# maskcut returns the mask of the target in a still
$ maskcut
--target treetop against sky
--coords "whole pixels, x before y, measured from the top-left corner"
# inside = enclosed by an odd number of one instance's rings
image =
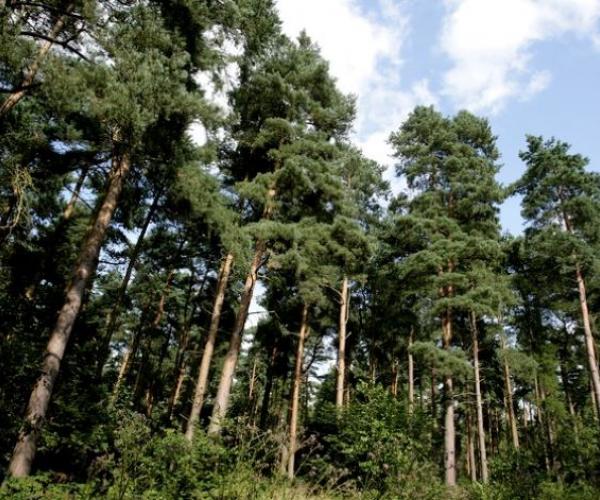
[[[600,0],[325,0],[277,0],[284,30],[292,37],[304,29],[320,46],[342,90],[358,95],[358,114],[355,130],[356,139],[367,155],[386,165],[392,165],[388,136],[417,104],[434,105],[445,113],[453,113],[463,108],[489,117],[492,129],[498,136],[502,167],[498,176],[500,182],[507,184],[517,179],[525,169],[517,154],[526,147],[525,134],[556,136],[572,144],[574,150],[590,158],[591,170],[597,170],[600,147],[597,140],[595,122],[600,113],[600,101],[596,98],[600,80]],[[503,229],[518,234],[522,229],[518,198],[512,197],[503,204],[501,216]],[[387,173],[397,192],[401,188],[390,167]]]

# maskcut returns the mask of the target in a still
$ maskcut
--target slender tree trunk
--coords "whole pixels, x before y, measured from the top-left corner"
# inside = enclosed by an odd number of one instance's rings
[[[224,360],[219,384],[214,406],[208,431],[209,435],[216,435],[220,433],[223,419],[225,418],[227,412],[229,401],[231,388],[241,346],[243,333],[250,306],[252,299],[260,265],[265,251],[265,244],[259,241],[256,246],[255,254],[251,264],[250,271],[247,276],[241,298],[240,304],[230,339],[229,347]]]
[[[147,339],[145,345],[140,366],[138,372],[134,388],[134,401],[138,402],[144,393],[148,381],[149,369],[148,364],[151,358],[152,350],[152,334]],[[166,283],[159,300],[155,317],[151,325],[151,333],[155,332],[159,327],[162,321],[165,311],[165,306],[176,270],[172,267],[168,273]],[[178,255],[183,245],[183,240],[177,253]],[[152,379],[151,385],[155,382]],[[169,331],[169,339],[170,337],[170,329]]]
[[[391,377],[390,392],[393,397],[396,398],[398,393],[398,365],[396,359],[392,360]]]
[[[503,370],[505,386],[507,410],[509,423],[511,431],[512,443],[515,450],[519,450],[519,439],[516,416],[515,415],[510,374],[510,370],[505,354],[503,357]],[[504,351],[506,350],[504,338],[502,336],[502,347]]]
[[[414,371],[414,361],[413,356],[411,350],[414,340],[414,328],[412,325],[411,328],[409,337],[408,354],[408,388],[409,410],[409,414],[412,415],[414,410]]]
[[[444,381],[445,394],[444,397],[445,401],[444,434],[444,446],[445,481],[448,486],[456,486],[456,442],[454,408],[453,379],[450,375],[446,375]],[[448,310],[444,315],[442,320],[443,336],[443,343],[444,349],[449,350],[452,337],[452,321],[451,312]]]
[[[291,402],[290,419],[289,442],[287,469],[287,474],[289,479],[293,479],[295,471],[295,455],[297,443],[297,432],[299,399],[302,376],[302,369],[305,340],[308,334],[308,307],[304,305],[302,313],[302,317],[297,348]]]
[[[228,281],[234,259],[233,254],[229,253],[225,258],[220,268],[217,283],[217,287],[209,329],[199,369],[194,398],[186,429],[186,438],[190,441],[192,441],[197,423],[201,412],[208,383],[208,376],[215,345]]]
[[[24,77],[17,89],[10,93],[6,99],[0,105],[0,121],[13,109],[24,96],[33,83],[41,64],[46,57],[54,42],[54,41],[64,28],[66,19],[68,15],[73,9],[73,5],[69,4],[65,10],[65,14],[61,15],[57,18],[48,35],[48,39],[41,43],[37,53],[32,63],[25,71]]]
[[[105,235],[118,201],[123,185],[124,179],[130,168],[130,160],[128,152],[117,154],[115,146],[106,192],[95,215],[93,223],[83,243],[73,277],[66,293],[65,302],[58,316],[56,324],[51,334],[41,368],[41,373],[31,393],[24,425],[20,433],[10,461],[9,474],[14,477],[23,477],[29,475],[36,451],[36,442],[44,422],[53,390],[72,329],[81,307],[85,291],[92,277]]]
[[[253,366],[249,383],[248,399],[249,401],[253,401],[254,397],[254,392],[256,380],[257,361],[257,357],[255,355],[253,363]]]
[[[129,344],[119,368],[119,372],[113,388],[111,399],[113,404],[118,396],[122,384],[130,370],[140,345],[145,318],[150,308],[150,303],[147,303],[143,310],[140,318],[140,322],[136,329],[130,344]]]
[[[68,220],[72,217],[76,204],[80,197],[82,188],[88,173],[90,167],[88,163],[81,170],[81,171],[71,197],[64,210],[63,215],[63,220]]]
[[[259,425],[260,429],[264,430],[266,427],[269,414],[269,410],[271,395],[273,388],[273,383],[275,363],[277,355],[277,344],[275,343],[272,348],[268,367],[266,373],[266,377],[265,384],[261,406]]]
[[[431,370],[431,416],[434,428],[437,428],[437,402],[436,375],[435,370],[433,367]]]
[[[588,363],[596,405],[596,413],[600,413],[600,374],[596,357],[594,340],[591,327],[586,295],[586,287],[579,263],[576,263],[576,275],[578,287],[581,312],[584,331]]]
[[[466,416],[467,422],[467,448],[468,452],[467,457],[468,471],[470,475],[471,481],[476,482],[477,480],[477,469],[475,457],[475,450],[471,421],[471,413],[468,411]]]
[[[489,478],[488,469],[484,426],[483,419],[483,408],[480,379],[479,355],[478,334],[475,314],[471,312],[471,322],[472,340],[473,358],[475,385],[476,403],[477,428],[482,482],[487,483]]]
[[[98,360],[97,369],[97,377],[100,378],[104,367],[109,356],[110,344],[113,335],[116,329],[119,316],[132,275],[143,246],[147,231],[151,223],[157,208],[161,193],[157,192],[149,209],[135,244],[130,254],[128,264],[126,270],[119,287],[112,307],[106,318],[106,325]]]
[[[344,403],[345,369],[346,330],[349,307],[348,280],[345,275],[342,282],[340,297],[339,324],[338,350],[337,369],[336,392],[336,407],[338,410],[342,408]]]
[[[593,387],[592,381],[590,379],[589,387],[591,396],[593,415],[595,421],[599,421],[598,401],[594,392]]]
[[[579,299],[583,325],[588,364],[596,406],[596,413],[600,413],[600,375],[596,353],[596,348],[591,326],[590,318],[587,301],[587,295],[585,282],[579,261],[576,261],[575,268],[576,279],[578,287]],[[563,223],[564,228],[567,233],[572,234],[573,230],[568,213],[562,207]],[[564,205],[563,194],[559,193],[561,205]]]

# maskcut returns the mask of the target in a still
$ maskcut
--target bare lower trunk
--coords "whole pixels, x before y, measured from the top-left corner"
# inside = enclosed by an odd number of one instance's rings
[[[141,339],[144,320],[144,313],[143,312],[140,323],[136,329],[132,340],[127,349],[119,368],[119,372],[115,384],[113,388],[113,392],[110,400],[114,403],[114,402],[118,396],[121,386],[130,370],[133,361],[138,351]]]
[[[582,321],[584,329],[585,341],[588,363],[588,367],[592,384],[595,399],[596,409],[596,414],[600,413],[600,375],[595,350],[594,340],[591,327],[586,295],[586,287],[579,263],[576,263],[576,275],[578,287],[581,312],[582,314]]]
[[[29,67],[25,72],[23,79],[17,89],[10,93],[6,99],[0,105],[0,121],[13,109],[24,96],[33,83],[41,64],[46,57],[54,42],[54,41],[61,32],[63,30],[67,16],[73,9],[73,4],[67,6],[66,13],[58,17],[53,26],[48,34],[47,39],[41,44],[33,61]]]
[[[287,468],[287,474],[289,479],[293,479],[295,471],[295,455],[297,443],[297,434],[299,399],[302,376],[302,367],[303,361],[304,345],[308,332],[308,307],[305,305],[302,312],[302,318],[297,348],[291,402],[290,418],[289,441]]]
[[[169,420],[173,418],[174,411],[180,400],[183,387],[186,376],[187,367],[184,361],[181,365],[177,376],[175,385],[169,400],[168,407],[168,412]]]
[[[503,362],[503,370],[505,386],[507,410],[509,423],[511,431],[512,442],[514,449],[519,450],[519,438],[516,418],[514,408],[511,379],[510,376],[510,369],[505,355],[504,357]],[[505,347],[505,343],[503,338],[502,340],[503,350]]]
[[[412,415],[414,408],[414,363],[413,356],[411,350],[413,344],[414,338],[414,327],[411,326],[409,338],[408,353],[408,390],[409,410],[409,414]]]
[[[456,486],[456,462],[455,439],[454,397],[453,394],[453,381],[451,377],[446,377],[444,382],[445,394],[445,413],[444,422],[445,426],[444,439],[445,451],[444,455],[445,475],[445,483],[449,486]]]
[[[209,427],[208,433],[212,435],[216,435],[220,433],[223,420],[226,415],[229,402],[231,388],[241,346],[243,332],[248,314],[261,261],[265,250],[265,246],[262,242],[258,242],[256,246],[255,254],[252,261],[250,271],[247,276],[241,298],[240,305],[231,335],[230,340],[229,347],[224,360],[217,393]]]
[[[339,325],[338,348],[337,370],[336,391],[336,407],[339,411],[343,406],[344,400],[345,372],[345,359],[346,337],[346,329],[348,318],[348,313],[349,309],[348,304],[348,281],[347,277],[344,277],[342,283],[340,295]]]
[[[252,372],[251,371],[251,376],[249,381],[248,400],[252,402],[254,398],[254,394],[256,379],[257,361],[257,357],[255,356],[254,358]]]
[[[449,486],[456,486],[456,471],[455,428],[454,405],[453,383],[452,376],[445,376],[444,384],[445,394],[444,393],[445,405],[444,430],[444,453],[445,483]],[[452,337],[452,320],[451,313],[448,309],[442,320],[443,334],[443,343],[444,349],[449,350]]]
[[[396,399],[398,392],[398,375],[399,377],[398,369],[398,365],[396,360],[395,359],[392,361],[391,378],[390,391],[392,396]]]
[[[471,421],[471,414],[472,413],[468,412],[466,417],[467,429],[467,456],[468,472],[472,481],[474,482],[477,481],[477,470],[475,456],[475,450]]]
[[[479,453],[481,466],[481,476],[482,482],[487,483],[489,478],[488,469],[484,426],[483,419],[483,407],[481,391],[479,360],[479,351],[477,325],[475,316],[472,312],[471,317],[472,345],[475,384],[476,404],[477,428]]]
[[[269,409],[271,397],[271,393],[273,389],[273,383],[275,363],[277,355],[277,344],[274,344],[271,351],[271,355],[266,374],[265,386],[264,388],[260,414],[259,427],[264,430],[266,427],[269,414]]]
[[[106,231],[118,202],[124,179],[130,169],[130,159],[128,153],[113,155],[112,164],[105,196],[100,204],[92,225],[84,241],[72,279],[66,293],[65,302],[58,316],[56,324],[51,334],[41,368],[41,374],[32,390],[24,423],[10,461],[9,474],[14,477],[21,477],[29,475],[36,451],[36,442],[44,422],[54,387],[73,326],[80,310],[85,291],[92,277]]]
[[[228,281],[234,257],[230,252],[225,258],[219,271],[216,294],[211,317],[211,321],[199,369],[194,398],[186,429],[186,438],[191,441],[193,437],[203,404],[208,382],[209,369],[213,354],[220,321],[221,313],[226,291]]]

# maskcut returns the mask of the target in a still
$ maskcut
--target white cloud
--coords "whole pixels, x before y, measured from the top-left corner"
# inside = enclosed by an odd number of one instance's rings
[[[532,46],[537,43],[569,34],[590,39],[594,43],[598,43],[597,25],[600,18],[600,0],[446,0],[447,12],[440,41],[442,50],[452,60],[452,66],[444,75],[444,93],[450,96],[458,106],[477,111],[484,110],[494,112],[500,110],[509,98],[526,99],[546,88],[550,80],[550,72],[531,70]]]
[[[320,47],[323,57],[329,61],[332,74],[336,77],[341,90],[358,96],[355,141],[367,156],[384,165],[392,164],[391,149],[386,142],[391,132],[399,126],[416,104],[437,104],[437,99],[430,87],[429,81],[424,79],[407,88],[401,77],[403,47],[410,30],[409,17],[403,3],[396,0],[373,0],[368,11],[361,8],[356,0],[277,0],[284,30],[289,36],[296,37],[303,28]],[[392,169],[388,168],[386,177],[392,181]]]
[[[380,59],[390,59],[396,62],[402,45],[405,18],[391,1],[380,2],[389,21],[401,23],[393,28],[368,17],[359,8],[356,2],[352,0],[278,0],[278,7],[283,23],[284,30],[290,37],[295,37],[304,29],[321,47],[323,56],[330,62],[332,72],[337,78],[341,89],[348,93],[361,93],[377,71]]]

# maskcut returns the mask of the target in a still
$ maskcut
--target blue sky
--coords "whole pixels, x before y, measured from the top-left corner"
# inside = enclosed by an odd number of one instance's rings
[[[396,129],[414,106],[420,104],[433,104],[447,115],[464,108],[488,118],[498,139],[503,166],[498,179],[506,184],[519,177],[524,168],[517,155],[524,144],[525,134],[554,136],[572,144],[574,151],[589,156],[593,170],[600,170],[600,0],[277,0],[285,31],[292,37],[304,28],[321,47],[341,88],[358,96],[358,113],[355,140],[367,155],[386,165],[392,165],[386,140],[392,130]],[[510,199],[502,208],[501,219],[505,230],[516,233],[522,230],[518,199]],[[403,184],[395,179],[393,188],[401,189]]]

